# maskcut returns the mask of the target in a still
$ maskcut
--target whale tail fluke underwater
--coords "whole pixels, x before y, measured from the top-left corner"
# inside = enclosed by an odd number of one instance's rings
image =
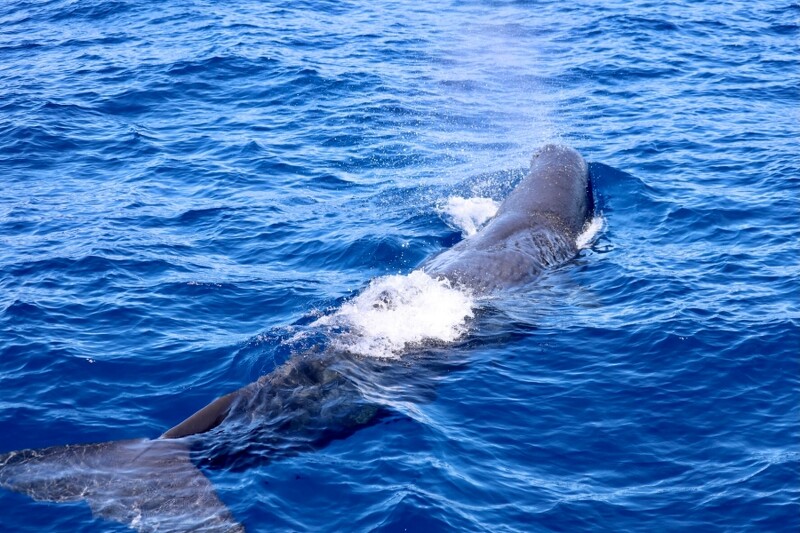
[[[191,461],[189,448],[183,441],[163,439],[138,439],[92,444],[80,444],[11,452],[0,456],[0,486],[26,494],[35,500],[59,503],[86,500],[94,516],[126,524],[140,532],[173,531],[193,531],[209,533],[240,532],[245,530],[233,517],[230,511],[219,499],[210,481]]]
[[[323,350],[296,354],[272,372],[238,390],[217,399],[155,439],[140,439],[0,453],[0,486],[40,501],[59,502],[86,500],[95,516],[125,524],[141,532],[241,532],[244,528],[217,495],[212,484],[196,464],[226,465],[235,464],[238,455],[254,448],[266,460],[318,448],[381,419],[386,410],[385,396],[373,393],[384,379],[399,396],[416,388],[423,394],[417,400],[423,401],[436,379],[436,370],[418,368],[403,375],[404,365],[342,350],[335,345]],[[536,279],[544,270],[570,261],[578,252],[576,239],[592,216],[593,202],[587,163],[573,148],[548,144],[534,155],[530,172],[501,204],[494,218],[475,234],[426,261],[419,268],[429,276],[477,294],[521,286]],[[407,389],[398,393],[398,383]]]

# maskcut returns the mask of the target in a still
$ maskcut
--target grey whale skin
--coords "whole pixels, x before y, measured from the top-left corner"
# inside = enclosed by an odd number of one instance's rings
[[[400,362],[361,357],[331,349],[296,354],[271,373],[238,390],[217,399],[157,438],[59,446],[36,450],[13,451],[0,455],[0,486],[27,494],[36,500],[58,502],[86,500],[95,516],[126,524],[139,531],[240,532],[244,530],[195,463],[205,466],[236,467],[240,458],[270,459],[317,448],[378,420],[386,413],[387,398],[417,402],[429,397],[443,366],[434,356],[415,358],[413,371]],[[577,254],[576,238],[592,214],[593,202],[586,161],[574,150],[564,146],[546,145],[533,156],[530,172],[504,200],[494,218],[477,233],[425,262],[420,268],[432,276],[446,277],[455,285],[482,293],[523,285],[535,279],[544,269],[568,262]],[[400,393],[396,383],[404,384]]]
[[[465,285],[480,293],[524,284],[532,280],[546,268],[564,263],[577,254],[576,240],[592,213],[593,207],[587,164],[577,151],[568,147],[547,144],[533,156],[529,174],[522,180],[502,203],[493,219],[475,235],[462,241],[424,263],[422,269],[433,276],[444,276],[456,284]]]

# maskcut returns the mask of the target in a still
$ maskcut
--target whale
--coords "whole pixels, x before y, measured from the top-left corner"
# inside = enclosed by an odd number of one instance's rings
[[[493,219],[476,234],[425,262],[421,267],[431,275],[443,276],[458,285],[464,285],[478,292],[488,292],[525,284],[539,276],[545,269],[568,261],[577,254],[577,237],[584,228],[595,207],[587,163],[577,151],[569,147],[556,145],[546,145],[533,156],[529,173],[514,189],[502,203]]]
[[[251,461],[264,461],[314,450],[392,415],[381,392],[381,383],[403,384],[403,393],[411,402],[426,401],[447,364],[434,355],[415,359],[414,364],[425,367],[424,371],[390,360],[364,356],[331,346],[293,354],[287,361],[250,384],[216,399],[156,437],[87,444],[67,444],[32,450],[17,450],[0,454],[0,486],[46,502],[86,501],[95,517],[122,523],[137,531],[233,533],[246,530],[218,496],[211,481],[203,474],[203,468],[247,468]],[[421,263],[418,269],[457,288],[480,294],[523,288],[537,279],[545,271],[571,261],[578,253],[576,238],[593,216],[594,202],[588,167],[582,156],[570,147],[552,144],[535,151],[528,173],[501,203],[495,216],[476,233]]]

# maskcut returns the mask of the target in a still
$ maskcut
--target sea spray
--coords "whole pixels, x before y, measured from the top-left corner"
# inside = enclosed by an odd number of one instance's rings
[[[590,246],[603,228],[604,224],[604,220],[602,216],[598,215],[592,218],[585,226],[583,230],[576,238],[576,245],[579,250]]]
[[[461,231],[464,237],[468,237],[475,234],[479,228],[495,215],[500,204],[493,199],[481,197],[467,198],[455,196],[450,196],[444,204],[439,206],[437,210],[452,227]]]
[[[312,325],[343,329],[332,341],[338,348],[361,355],[385,358],[396,358],[409,347],[427,342],[453,342],[466,333],[469,319],[473,317],[476,303],[473,297],[465,291],[453,288],[447,280],[433,278],[421,271],[415,271],[407,275],[393,275],[377,278],[363,291],[331,314],[321,317]]]

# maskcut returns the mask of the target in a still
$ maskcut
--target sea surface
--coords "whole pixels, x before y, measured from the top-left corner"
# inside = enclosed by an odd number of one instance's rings
[[[385,387],[383,401],[395,415],[320,449],[236,468],[206,468],[219,496],[248,531],[616,531],[800,531],[800,4],[793,0],[415,1],[262,1],[7,0],[0,4],[0,451],[156,436],[217,397],[256,379],[318,341],[395,360],[413,375],[415,359],[436,354],[445,365],[426,398],[405,394],[403,380]],[[529,287],[478,298],[441,298],[413,269],[477,228],[521,177],[536,149],[548,141],[572,145],[589,160],[598,203],[595,226],[575,260],[545,274]],[[45,504],[0,490],[0,530],[20,532],[128,531],[126,525],[95,519],[85,503]],[[410,302],[402,313],[375,315],[357,299],[378,284],[389,284]]]

